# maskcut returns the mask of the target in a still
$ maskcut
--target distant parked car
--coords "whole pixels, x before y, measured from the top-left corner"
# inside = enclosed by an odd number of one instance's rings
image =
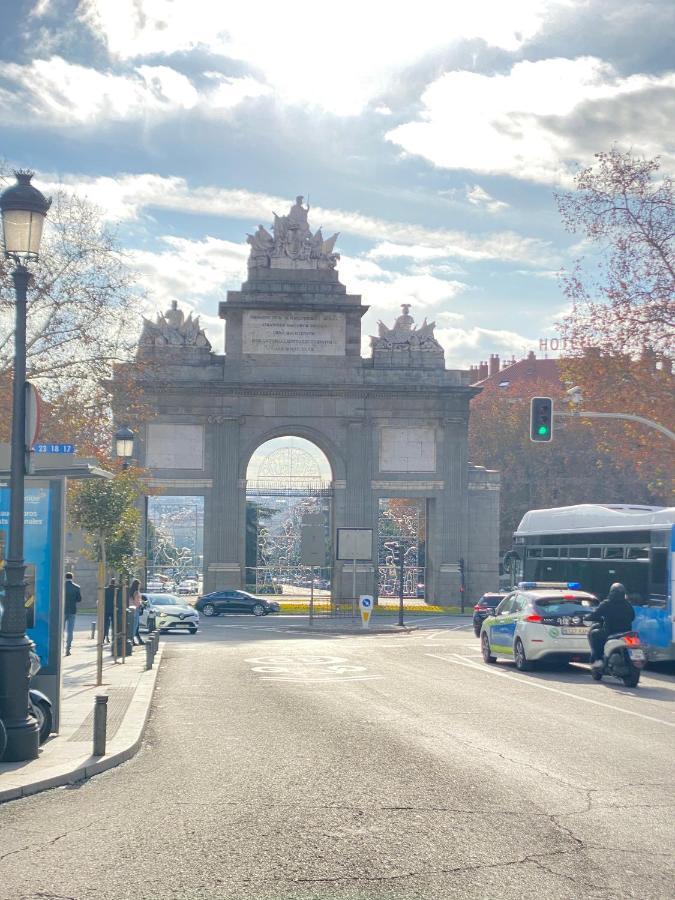
[[[143,605],[140,620],[140,626],[150,630],[151,620],[155,619],[153,627],[162,632],[173,630],[187,630],[192,634],[196,633],[199,625],[199,613],[182,599],[170,594],[162,594],[142,593]]]
[[[177,592],[182,595],[189,594],[196,594],[198,591],[198,584],[196,580],[186,579],[181,581],[178,587]]]
[[[165,584],[161,581],[156,579],[152,579],[147,582],[146,587],[146,591],[154,593],[159,593],[165,591]]]
[[[504,593],[485,593],[474,607],[473,618],[473,627],[476,637],[480,637],[482,622],[488,616],[493,614],[495,609],[504,597]]]
[[[209,593],[200,597],[194,607],[208,617],[216,616],[225,613],[251,613],[256,616],[262,616],[271,613],[279,612],[280,607],[278,602],[239,590],[222,590]]]

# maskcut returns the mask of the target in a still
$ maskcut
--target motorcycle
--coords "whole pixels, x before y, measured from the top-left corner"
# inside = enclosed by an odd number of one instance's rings
[[[591,676],[596,681],[601,681],[604,675],[610,675],[620,679],[626,687],[636,687],[639,682],[641,670],[645,667],[647,659],[638,634],[632,631],[610,635],[605,643],[602,666],[591,667]]]
[[[39,732],[39,745],[43,744],[47,740],[53,729],[53,719],[52,702],[45,694],[31,687],[29,690],[29,708],[31,713],[38,722]],[[35,651],[31,650],[30,655],[31,660],[30,667],[30,678],[32,679],[40,671],[41,665],[39,657]]]

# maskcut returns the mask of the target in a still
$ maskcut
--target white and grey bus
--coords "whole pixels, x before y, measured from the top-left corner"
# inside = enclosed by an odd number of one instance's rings
[[[673,607],[675,572],[675,509],[648,506],[583,504],[574,506],[529,511],[525,514],[514,535],[512,552],[507,553],[504,562],[513,582],[530,581],[578,582],[582,588],[604,599],[612,582],[623,582],[636,612],[635,626],[652,660],[675,659],[675,621]]]

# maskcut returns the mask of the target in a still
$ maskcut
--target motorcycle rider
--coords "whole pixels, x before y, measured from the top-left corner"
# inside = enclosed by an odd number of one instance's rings
[[[635,614],[632,606],[626,597],[626,589],[622,583],[612,583],[607,599],[601,602],[594,611],[584,617],[595,623],[588,632],[588,639],[591,650],[591,668],[599,668],[603,667],[603,658],[604,648],[607,638],[611,635],[625,632],[631,629]]]

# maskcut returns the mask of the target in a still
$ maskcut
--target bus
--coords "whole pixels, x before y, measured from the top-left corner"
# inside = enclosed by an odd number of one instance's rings
[[[656,661],[675,660],[675,620],[673,604],[675,577],[675,508],[628,505],[583,504],[572,506],[528,511],[523,517],[514,535],[512,549],[504,556],[504,569],[509,572],[512,584],[522,581],[578,582],[581,588],[603,599],[614,581],[623,583],[636,614],[634,626],[647,649],[648,660]]]

